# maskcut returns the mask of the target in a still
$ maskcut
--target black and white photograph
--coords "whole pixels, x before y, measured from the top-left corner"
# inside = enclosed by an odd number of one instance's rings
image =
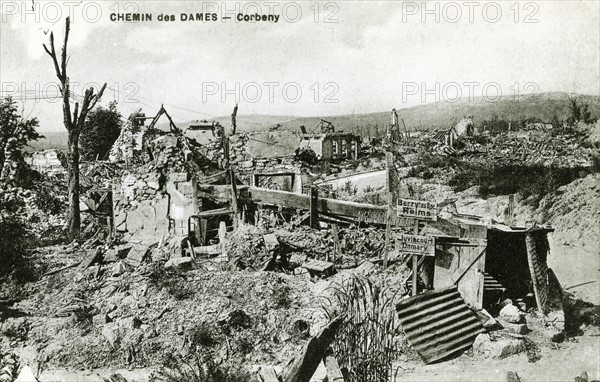
[[[258,0],[0,0],[0,382],[600,382],[600,0]]]

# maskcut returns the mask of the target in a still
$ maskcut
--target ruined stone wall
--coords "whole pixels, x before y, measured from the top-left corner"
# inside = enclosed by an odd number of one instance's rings
[[[247,133],[230,136],[229,150],[230,163],[238,178],[242,183],[254,186],[258,186],[254,181],[254,175],[265,175],[272,174],[291,173],[295,174],[295,179],[293,187],[294,192],[302,192],[301,171],[301,163],[295,160],[293,156],[261,157],[253,157],[248,151],[248,143],[251,137]],[[216,162],[223,168],[225,161],[224,154],[221,145],[221,138],[211,140],[207,146],[207,157]]]
[[[194,190],[195,184],[193,180],[188,179],[188,173],[172,173],[164,176],[157,172],[151,172],[146,174],[128,173],[113,184],[113,203],[114,225],[116,230],[126,235],[129,240],[148,243],[158,242],[162,239],[172,235],[181,236],[187,234],[187,227],[188,217],[197,211],[197,206]]]

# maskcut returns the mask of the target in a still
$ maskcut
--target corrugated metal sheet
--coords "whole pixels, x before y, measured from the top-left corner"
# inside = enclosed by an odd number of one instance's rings
[[[476,336],[483,331],[482,324],[474,313],[467,306],[455,286],[443,289],[428,292],[400,301],[396,306],[397,311],[403,330],[411,344],[426,363],[437,361],[457,352],[471,347]]]
[[[487,273],[484,273],[484,292],[487,291],[506,291],[506,288],[495,279],[494,277]]]
[[[546,315],[548,312],[548,269],[546,260],[547,258],[548,245],[547,236],[534,233],[530,233],[525,236],[528,261],[530,271],[538,309]]]

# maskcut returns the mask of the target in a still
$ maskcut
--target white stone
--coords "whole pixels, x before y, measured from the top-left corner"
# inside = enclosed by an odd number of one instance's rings
[[[499,314],[501,318],[510,323],[517,323],[521,322],[522,318],[521,312],[518,307],[515,306],[511,304],[508,304],[501,309]]]
[[[15,381],[16,382],[38,382],[38,381],[35,377],[31,368],[27,365],[22,368],[22,369],[19,375]]]
[[[164,266],[165,268],[182,267],[187,266],[191,266],[192,262],[192,258],[190,257],[179,257],[177,258],[173,258],[167,261]]]

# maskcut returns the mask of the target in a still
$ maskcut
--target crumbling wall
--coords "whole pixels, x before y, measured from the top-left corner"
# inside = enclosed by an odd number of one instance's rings
[[[198,210],[194,191],[195,185],[193,180],[188,180],[188,173],[173,173],[165,176],[158,172],[151,172],[143,174],[128,173],[113,184],[113,204],[114,224],[116,231],[125,234],[130,241],[149,242],[158,242],[163,238],[172,235],[187,235],[187,228],[188,218]]]
[[[302,192],[301,171],[301,163],[291,155],[283,156],[276,156],[254,157],[249,151],[251,136],[247,133],[235,135],[230,137],[229,150],[229,163],[235,171],[237,177],[242,183],[254,186],[258,186],[255,182],[255,175],[268,175],[295,174],[292,188],[288,191]],[[206,154],[207,158],[217,163],[223,169],[226,162],[220,137],[209,142]],[[268,141],[263,144],[269,145]]]

